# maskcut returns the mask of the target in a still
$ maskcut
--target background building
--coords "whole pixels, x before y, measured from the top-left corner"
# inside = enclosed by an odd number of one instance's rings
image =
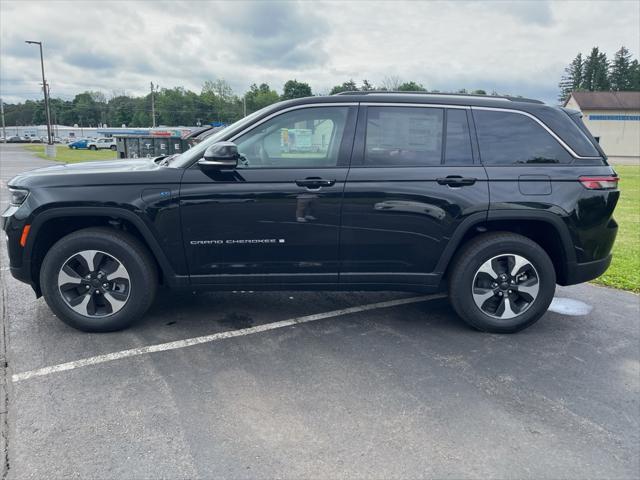
[[[606,154],[613,160],[621,158],[640,161],[640,92],[603,92],[580,91],[572,92],[565,104],[567,108],[581,111],[583,115],[583,120],[588,129],[599,142]]]

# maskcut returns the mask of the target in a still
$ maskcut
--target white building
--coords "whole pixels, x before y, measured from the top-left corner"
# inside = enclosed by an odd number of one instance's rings
[[[592,134],[599,142],[608,157],[614,160],[619,159],[626,159],[640,162],[640,92],[598,92],[578,91],[571,94],[565,104],[567,108],[581,111],[583,115],[583,121]]]
[[[54,136],[62,139],[71,138],[96,138],[99,136],[97,128],[65,126],[66,125],[52,125],[53,134]],[[6,131],[7,137],[14,136],[26,137],[25,136],[40,138],[42,137],[47,138],[47,125],[36,125],[34,126],[7,126]]]

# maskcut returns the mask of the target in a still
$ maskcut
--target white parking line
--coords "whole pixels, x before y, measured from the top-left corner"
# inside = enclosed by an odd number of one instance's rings
[[[298,317],[248,328],[224,332],[132,349],[91,357],[24,372],[12,375],[12,381],[15,383],[33,378],[83,367],[146,354],[183,348],[230,338],[254,334],[318,320],[371,310],[415,303],[438,298],[444,298],[446,294],[434,294],[430,295],[399,299],[356,306],[338,310]]]

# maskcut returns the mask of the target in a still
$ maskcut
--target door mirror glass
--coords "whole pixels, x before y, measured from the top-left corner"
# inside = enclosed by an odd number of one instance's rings
[[[198,161],[198,165],[216,168],[236,168],[239,157],[238,148],[233,142],[226,141],[222,142],[218,142],[210,146],[205,150],[203,158]]]

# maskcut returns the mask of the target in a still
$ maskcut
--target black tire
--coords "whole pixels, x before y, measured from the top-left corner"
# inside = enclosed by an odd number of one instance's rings
[[[94,145],[90,145],[89,147],[89,151],[90,150],[96,151],[97,149],[98,148]]]
[[[45,256],[40,273],[40,283],[43,295],[50,308],[63,322],[79,330],[90,332],[106,332],[124,329],[144,315],[153,302],[158,284],[158,274],[155,262],[145,247],[133,236],[125,232],[103,227],[81,229],[64,237],[52,246]],[[95,250],[116,258],[126,270],[130,280],[127,297],[124,304],[118,311],[102,316],[84,316],[72,309],[65,299],[58,284],[58,277],[62,268],[74,255],[86,250]]]
[[[110,148],[110,150],[115,151],[116,151],[117,147],[115,145],[111,145]]]
[[[507,232],[487,233],[473,239],[463,247],[456,255],[449,278],[449,299],[456,313],[467,323],[478,330],[494,333],[514,333],[531,326],[547,311],[555,292],[556,276],[553,264],[546,252],[535,242],[524,236]],[[510,255],[520,256],[529,262],[538,281],[538,294],[521,312],[512,318],[496,318],[482,309],[475,302],[473,293],[478,272],[485,262],[498,257],[500,261],[502,255],[511,259]],[[491,303],[482,303],[483,309],[488,305],[497,305],[509,295],[499,287],[495,289],[500,297],[489,297]]]

